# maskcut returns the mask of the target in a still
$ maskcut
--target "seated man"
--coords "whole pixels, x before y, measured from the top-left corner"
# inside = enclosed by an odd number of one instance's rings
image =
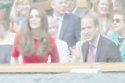
[[[58,30],[56,35],[56,39],[59,39],[64,41],[67,42],[67,43],[69,47],[73,47],[76,43],[77,42],[79,41],[80,37],[80,32],[81,26],[80,28],[81,18],[75,15],[70,13],[68,14],[66,14],[67,9],[66,11],[67,4],[66,3],[67,0],[51,0],[51,6],[53,10],[53,11],[52,15],[55,20],[57,20],[58,24]]]
[[[83,43],[82,48],[83,61],[86,62],[117,62],[121,61],[121,58],[119,50],[115,44],[113,42],[106,38],[101,35],[100,36],[99,29],[99,23],[97,19],[94,15],[89,15],[85,16],[82,20],[81,25],[82,29],[81,27],[83,38],[84,36],[84,40],[87,40]]]

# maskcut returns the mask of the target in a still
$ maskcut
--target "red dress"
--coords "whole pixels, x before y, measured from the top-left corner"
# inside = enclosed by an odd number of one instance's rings
[[[50,35],[49,37],[49,41],[50,49],[46,52],[44,56],[38,56],[35,52],[32,54],[27,54],[22,56],[23,60],[23,63],[46,63],[47,62],[49,57],[50,57],[52,63],[59,62],[59,57],[56,45],[54,40]],[[11,56],[15,58],[18,58],[20,54],[20,53],[17,47],[19,43],[18,44],[19,40],[19,36],[17,35],[15,39],[15,41],[11,52]],[[34,39],[34,44],[36,50],[38,46],[38,40],[36,39]]]

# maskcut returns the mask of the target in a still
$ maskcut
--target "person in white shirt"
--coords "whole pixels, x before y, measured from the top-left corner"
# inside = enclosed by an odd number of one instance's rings
[[[49,16],[48,17],[49,31],[50,35],[52,35],[55,39],[55,40],[59,54],[60,59],[60,63],[68,63],[69,61],[69,51],[67,43],[65,41],[58,39],[55,38],[57,33],[58,27],[57,22],[53,17]]]
[[[10,32],[9,27],[8,18],[6,18],[6,11],[3,10],[5,9],[0,9],[0,64],[9,64],[10,62],[11,49],[14,41],[15,35],[15,33]]]

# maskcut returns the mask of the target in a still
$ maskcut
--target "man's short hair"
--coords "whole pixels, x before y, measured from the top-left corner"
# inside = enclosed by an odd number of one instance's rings
[[[99,21],[97,16],[98,15],[94,13],[92,14],[87,14],[86,16],[82,17],[82,20],[84,20],[88,18],[93,20],[93,21],[95,25],[95,26],[99,26]]]

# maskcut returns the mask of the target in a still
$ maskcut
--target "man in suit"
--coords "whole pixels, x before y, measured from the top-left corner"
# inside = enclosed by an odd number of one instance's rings
[[[121,58],[120,53],[116,45],[111,41],[104,37],[100,35],[99,30],[98,22],[97,17],[96,19],[94,15],[86,15],[88,16],[84,16],[86,17],[82,19],[81,26],[82,33],[84,40],[87,40],[83,43],[82,47],[82,51],[83,59],[84,62],[117,62],[121,61]]]
[[[67,7],[66,0],[51,0],[51,5],[53,10],[53,14],[54,20],[55,18],[58,22],[58,27],[57,38],[61,40],[66,41],[69,47],[71,47],[75,45],[78,40],[79,42],[80,36],[80,30],[81,32],[80,28],[81,29],[80,25],[81,21],[80,17],[77,16],[72,14],[66,14],[66,9]]]
[[[67,13],[71,13],[81,18],[82,17],[88,13],[89,9],[86,7],[82,8],[84,7],[80,8],[78,8],[77,5],[77,0],[66,0],[67,6]],[[84,4],[85,4],[85,3],[84,2]]]

